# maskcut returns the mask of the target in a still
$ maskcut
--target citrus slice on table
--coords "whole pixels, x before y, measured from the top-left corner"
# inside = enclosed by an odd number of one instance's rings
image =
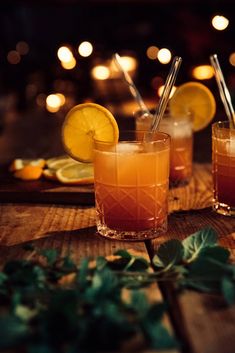
[[[69,157],[66,158],[56,159],[52,161],[48,162],[50,163],[47,162],[47,165],[48,169],[56,171],[57,170],[69,164],[74,163],[80,163],[78,162],[73,159]]]
[[[193,130],[198,131],[204,129],[212,120],[215,114],[216,110],[216,104],[215,99],[212,93],[207,86],[201,83],[197,82],[188,82],[179,86],[176,90],[172,98],[170,99],[169,103],[171,114],[176,117],[179,117],[188,113],[192,113],[193,123]]]
[[[45,159],[41,158],[35,159],[29,159],[15,158],[10,165],[9,169],[11,172],[15,172],[15,171],[19,170],[28,165],[35,166],[39,167],[44,168],[44,167],[46,163]]]
[[[56,171],[56,176],[59,181],[64,184],[76,185],[83,184],[92,184],[94,181],[94,171],[93,164],[89,163],[71,163],[61,168]]]
[[[93,103],[84,103],[76,106],[71,109],[66,116],[62,129],[62,139],[66,152],[74,159],[81,162],[91,162],[93,159],[94,140],[113,143],[118,143],[119,131],[117,123],[114,117],[110,111],[101,105]]]
[[[46,164],[47,168],[52,169],[58,169],[67,163],[68,164],[75,160],[66,155],[59,155],[61,156],[52,157],[46,160]]]
[[[40,178],[43,172],[43,171],[42,167],[28,164],[29,165],[27,165],[20,169],[15,171],[14,173],[14,177],[15,177],[22,180],[36,180]]]

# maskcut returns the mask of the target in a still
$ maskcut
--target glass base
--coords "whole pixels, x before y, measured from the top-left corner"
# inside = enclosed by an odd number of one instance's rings
[[[212,205],[213,210],[217,212],[219,214],[226,216],[235,216],[235,207],[232,207],[226,204],[218,202],[219,201],[213,200],[213,207]]]
[[[145,230],[141,231],[135,231],[115,230],[110,228],[104,224],[99,221],[97,221],[97,229],[99,234],[104,237],[107,238],[115,240],[128,241],[142,241],[155,238],[161,235],[167,231],[167,220],[159,227]]]

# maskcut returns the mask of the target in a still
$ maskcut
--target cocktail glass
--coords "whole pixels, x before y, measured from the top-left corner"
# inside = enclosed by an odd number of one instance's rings
[[[171,135],[170,167],[170,186],[179,186],[187,184],[190,180],[192,175],[193,147],[193,140],[192,119],[189,113],[179,117],[173,117],[168,110],[167,110],[162,119],[159,126],[159,130]],[[143,114],[139,111],[133,115],[135,115],[135,125],[137,131],[142,130],[149,130],[151,126],[152,122],[152,116],[147,114]]]
[[[97,141],[95,142],[94,159],[95,194],[97,217],[97,225],[98,233],[105,237],[115,239],[133,241],[138,241],[146,239],[154,238],[167,231],[168,201],[169,177],[170,139],[169,135],[160,132],[150,133],[147,140],[139,139],[135,131],[125,132],[121,130],[118,144],[114,146]]]
[[[229,216],[235,216],[235,129],[231,127],[231,123],[228,121],[220,121],[222,122],[217,122],[212,125],[212,163],[213,185],[213,208],[217,213]]]

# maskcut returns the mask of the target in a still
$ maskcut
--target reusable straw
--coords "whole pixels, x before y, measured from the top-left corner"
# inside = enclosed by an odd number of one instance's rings
[[[150,115],[150,113],[141,96],[139,92],[131,78],[127,71],[123,68],[121,61],[121,56],[120,58],[119,54],[115,53],[113,57],[116,64],[119,69],[122,73],[125,81],[128,85],[131,93],[134,98],[139,106],[142,112]]]
[[[173,61],[165,83],[163,92],[161,96],[155,113],[153,117],[153,121],[151,126],[150,131],[153,132],[157,130],[162,117],[164,113],[168,103],[171,91],[172,88],[175,82],[178,71],[182,61],[182,57],[175,57]]]
[[[225,82],[224,78],[218,59],[217,54],[214,54],[210,56],[210,60],[211,64],[213,67],[215,72],[215,76],[219,90],[220,95],[222,102],[223,102],[226,113],[232,127],[235,128],[235,114],[234,109],[232,103],[230,94]]]

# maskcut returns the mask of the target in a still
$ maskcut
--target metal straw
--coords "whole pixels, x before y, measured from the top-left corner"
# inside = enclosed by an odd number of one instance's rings
[[[125,81],[128,85],[131,93],[134,98],[139,106],[142,112],[145,113],[150,114],[150,113],[141,96],[139,92],[131,78],[127,71],[123,68],[121,61],[121,56],[120,58],[119,54],[115,53],[113,56],[113,58],[117,66],[122,73]]]
[[[211,64],[213,67],[215,72],[215,76],[219,90],[220,95],[222,102],[223,102],[226,113],[232,127],[235,128],[235,114],[230,94],[225,82],[224,78],[218,59],[217,54],[214,54],[210,56],[210,60]]]
[[[150,131],[156,131],[158,128],[159,124],[167,106],[172,88],[175,82],[178,71],[182,61],[182,57],[175,57],[173,61],[168,75],[165,83],[163,92],[161,96],[155,113],[153,117],[153,120]]]

